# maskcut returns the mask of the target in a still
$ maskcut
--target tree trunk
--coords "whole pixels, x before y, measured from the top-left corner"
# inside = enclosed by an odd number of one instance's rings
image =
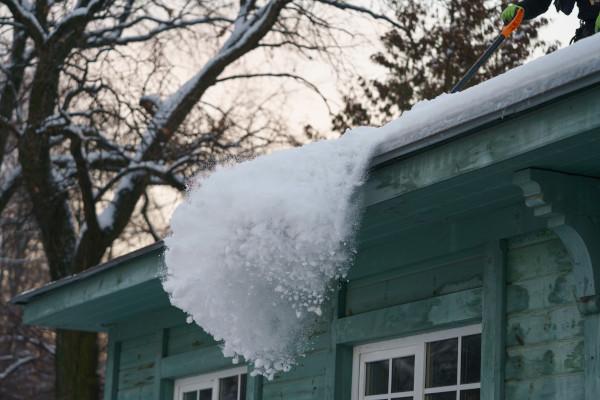
[[[97,334],[92,332],[86,332],[62,330],[56,330],[56,353],[55,357],[56,373],[56,400],[98,400],[99,396],[98,355],[98,349]]]

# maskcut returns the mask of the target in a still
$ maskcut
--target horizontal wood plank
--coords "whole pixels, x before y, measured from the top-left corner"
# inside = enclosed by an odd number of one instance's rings
[[[219,346],[213,346],[189,352],[163,358],[161,362],[160,373],[161,378],[169,378],[174,379],[182,377],[214,372],[219,370],[237,367],[233,363],[231,358],[224,357]]]
[[[403,336],[423,331],[446,328],[480,321],[482,308],[482,290],[478,288],[391,307],[379,310],[340,319],[335,322],[336,342],[340,344],[365,342],[397,336]]]

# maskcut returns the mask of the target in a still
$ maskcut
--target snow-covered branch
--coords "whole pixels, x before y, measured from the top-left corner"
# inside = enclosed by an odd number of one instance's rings
[[[36,357],[32,355],[28,355],[21,358],[19,358],[2,371],[0,373],[0,381],[5,379],[11,374],[16,371],[19,367],[36,359],[38,357]]]
[[[0,343],[3,343],[13,341],[24,343],[30,343],[34,345],[38,348],[50,354],[55,354],[55,346],[47,343],[35,337],[26,336],[20,334],[16,335],[8,335],[0,337]]]
[[[46,33],[33,13],[24,7],[24,4],[15,0],[0,0],[0,3],[5,4],[12,14],[16,21],[20,22],[26,29],[30,36],[38,46],[42,46],[46,40]]]
[[[219,51],[194,77],[189,80],[176,92],[164,102],[154,118],[154,124],[168,136],[172,134],[179,126],[208,88],[213,85],[224,69],[249,51],[257,46],[259,42],[269,31],[275,23],[280,12],[291,0],[271,0],[255,12],[251,19],[240,15],[230,36]],[[157,137],[154,133],[151,137]]]
[[[55,28],[48,37],[48,42],[51,43],[58,42],[64,39],[66,35],[70,35],[76,32],[76,28],[80,26],[85,26],[89,20],[90,21],[94,14],[102,9],[107,2],[107,0],[93,0],[89,1],[77,2],[77,7],[69,13],[61,20],[57,24]]]

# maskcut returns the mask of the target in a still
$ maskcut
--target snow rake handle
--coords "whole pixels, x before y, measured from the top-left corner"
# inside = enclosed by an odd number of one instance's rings
[[[464,76],[453,88],[450,93],[460,92],[477,72],[482,65],[486,63],[493,54],[500,46],[521,24],[524,18],[525,12],[523,8],[519,8],[513,20],[502,29],[501,33],[481,56],[471,67]]]

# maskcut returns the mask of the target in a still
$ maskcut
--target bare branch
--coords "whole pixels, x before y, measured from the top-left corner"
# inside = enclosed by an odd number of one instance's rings
[[[222,82],[230,80],[244,79],[257,78],[261,77],[263,78],[267,77],[274,78],[287,78],[296,80],[300,82],[316,93],[321,98],[328,109],[330,115],[332,112],[327,99],[324,94],[320,91],[316,85],[304,78],[298,75],[290,73],[251,73],[249,74],[240,74],[229,76],[223,77],[216,80],[216,82]]]
[[[82,150],[82,142],[80,138],[76,136],[72,136],[70,150],[76,165],[77,175],[79,186],[81,193],[84,208],[85,218],[88,229],[97,232],[100,230],[98,220],[96,213],[92,182],[90,177],[88,165]]]
[[[329,5],[342,10],[351,10],[360,13],[365,14],[375,19],[383,20],[391,24],[397,28],[402,28],[400,24],[396,21],[382,14],[377,13],[372,10],[368,8],[355,5],[349,3],[344,1],[330,0],[315,0],[318,2],[324,4]]]
[[[205,24],[214,24],[218,22],[222,22],[229,23],[234,22],[229,19],[221,17],[210,17],[176,21],[170,20],[159,20],[146,16],[144,16],[128,23],[94,32],[89,33],[86,43],[84,47],[90,48],[108,46],[120,46],[147,41],[163,33],[179,29]],[[124,30],[144,21],[151,21],[157,24],[155,28],[148,30],[142,34],[120,37]]]
[[[150,201],[147,193],[144,193],[143,197],[144,201],[141,212],[144,220],[148,228],[149,232],[152,236],[155,241],[158,241],[162,239],[158,233],[157,232],[153,224],[152,223],[148,214],[148,206]]]

